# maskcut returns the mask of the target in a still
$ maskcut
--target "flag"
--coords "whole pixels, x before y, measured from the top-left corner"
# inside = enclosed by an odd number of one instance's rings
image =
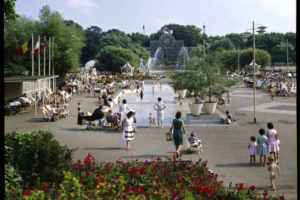
[[[30,39],[30,40],[26,42],[17,49],[17,54],[21,55],[22,54],[23,54],[29,50],[33,49],[32,48],[32,39]]]
[[[38,46],[39,48],[39,42],[37,42],[34,52],[34,55],[36,55],[39,53],[38,49],[39,51]],[[41,53],[45,48],[45,42],[40,46],[40,51]]]

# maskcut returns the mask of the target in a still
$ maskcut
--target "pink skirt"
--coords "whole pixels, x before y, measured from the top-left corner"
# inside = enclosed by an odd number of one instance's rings
[[[279,150],[279,148],[277,140],[273,141],[272,139],[270,142],[269,140],[268,147],[269,152],[278,152]]]

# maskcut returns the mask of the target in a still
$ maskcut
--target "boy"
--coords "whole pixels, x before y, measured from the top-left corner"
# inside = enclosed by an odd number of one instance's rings
[[[188,140],[189,140],[190,146],[190,147],[194,147],[195,148],[200,149],[200,153],[202,150],[201,140],[200,140],[195,137],[193,132],[192,131],[191,135]]]

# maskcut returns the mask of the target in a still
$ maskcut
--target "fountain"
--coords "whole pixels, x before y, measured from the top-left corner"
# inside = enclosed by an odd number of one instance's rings
[[[188,50],[184,47],[181,47],[180,52],[178,54],[176,62],[177,70],[181,70],[185,69],[185,66],[186,64],[189,60]]]

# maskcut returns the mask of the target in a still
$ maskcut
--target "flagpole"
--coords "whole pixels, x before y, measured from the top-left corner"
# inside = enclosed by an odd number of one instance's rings
[[[55,85],[54,70],[54,56],[53,43],[54,39],[53,37],[51,42],[52,44],[52,49],[50,50],[52,50],[51,54],[53,58],[52,62],[52,66],[53,78],[53,89],[55,100],[55,105],[56,103],[56,89]]]
[[[40,76],[40,35],[38,35],[38,46],[39,44],[38,49],[38,76]]]
[[[50,74],[51,60],[51,49],[50,51],[51,47],[51,38],[49,38],[49,76],[52,74]]]
[[[32,53],[31,51],[32,55],[32,76],[34,76],[34,42],[33,33],[32,35]]]
[[[46,71],[46,67],[45,60],[46,62],[45,58],[46,46],[44,49],[44,68],[43,73],[44,71],[44,76],[47,74],[45,73]],[[44,36],[44,46],[46,42],[46,36]]]

